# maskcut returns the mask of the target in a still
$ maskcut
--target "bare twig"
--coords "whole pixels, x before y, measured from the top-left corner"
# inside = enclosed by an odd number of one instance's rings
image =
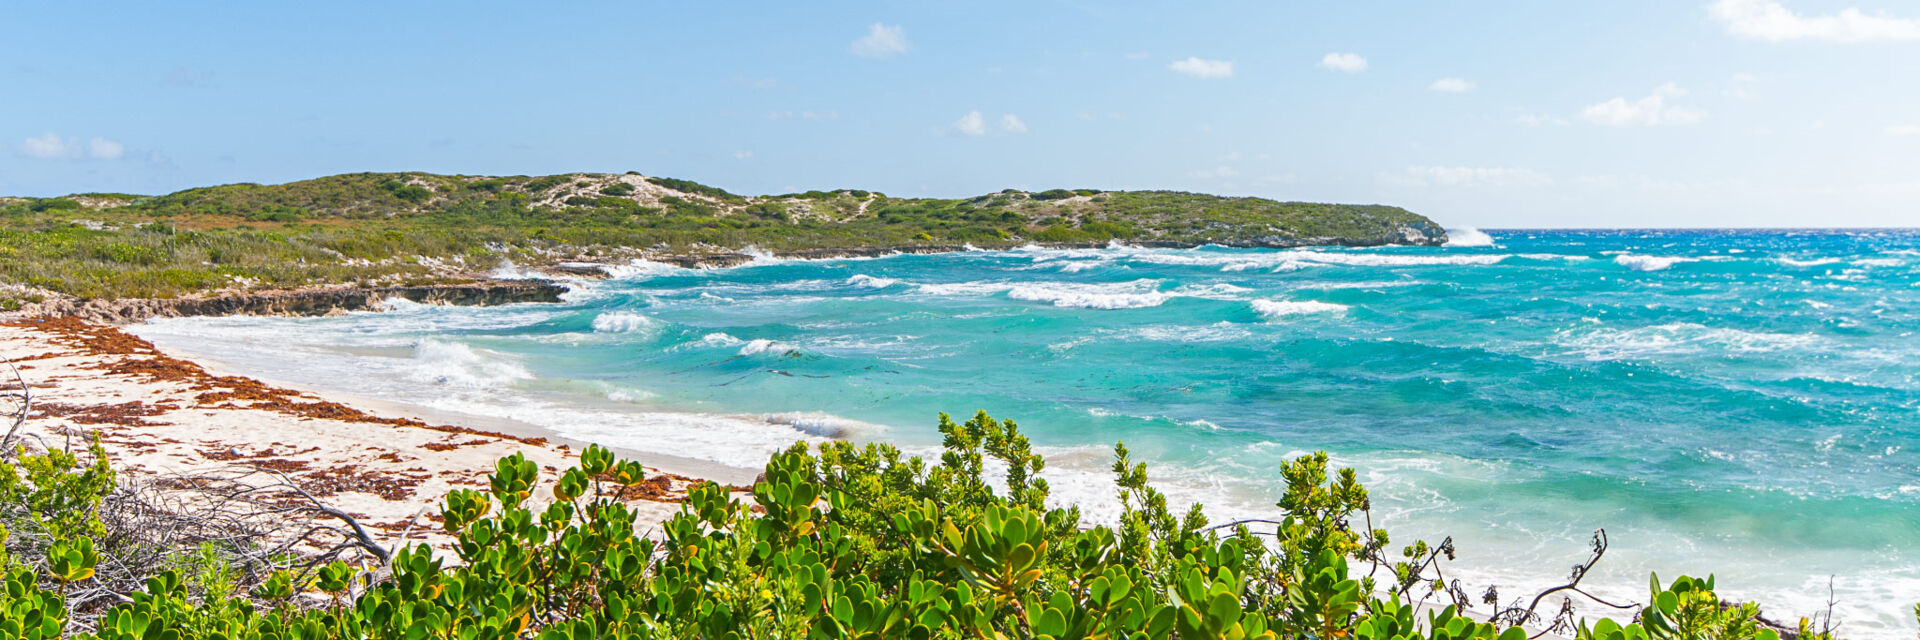
[[[269,473],[281,479],[285,486],[310,502],[313,510],[341,520],[351,528],[358,545],[376,556],[383,566],[391,563],[391,553],[374,539],[354,517],[343,511],[325,504],[295,483],[283,473],[261,467],[252,468]]]
[[[19,390],[18,392],[11,391],[0,393],[0,397],[18,403],[18,407],[8,407],[11,424],[4,438],[0,438],[0,459],[13,456],[12,442],[25,423],[31,411],[32,399],[31,387],[26,383],[17,366],[9,359],[5,362],[12,373]]]

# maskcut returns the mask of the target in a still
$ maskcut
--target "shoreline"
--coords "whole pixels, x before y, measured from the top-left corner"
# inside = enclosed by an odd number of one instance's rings
[[[154,345],[159,351],[197,364],[218,375],[247,377],[269,385],[328,399],[378,415],[407,417],[430,423],[450,424],[522,438],[543,440],[556,445],[563,445],[577,451],[595,443],[567,436],[549,428],[508,417],[441,409],[401,401],[376,398],[332,388],[325,388],[247,372],[219,360],[174,348]],[[602,444],[623,459],[639,461],[650,470],[733,485],[751,485],[761,470],[738,467],[712,461]]]
[[[353,311],[382,309],[385,300],[398,298],[424,304],[484,306],[533,302],[559,302],[571,288],[555,280],[566,277],[595,280],[617,277],[608,268],[624,266],[636,260],[692,269],[721,269],[738,267],[766,257],[782,260],[826,260],[872,258],[896,255],[931,255],[981,250],[999,251],[1028,246],[1050,249],[1099,249],[1117,246],[1163,249],[1195,249],[1208,246],[1243,249],[1294,249],[1309,247],[1443,246],[1437,243],[1397,242],[1390,239],[1313,238],[1248,242],[1173,242],[1169,241],[1035,242],[985,248],[968,245],[915,245],[806,249],[758,253],[753,247],[697,252],[661,253],[627,247],[615,248],[612,256],[570,260],[557,257],[525,265],[540,272],[544,277],[526,278],[500,275],[498,271],[470,271],[451,275],[449,281],[412,285],[368,285],[333,282],[283,289],[207,291],[175,298],[76,298],[42,290],[47,299],[0,312],[0,323],[47,316],[74,316],[90,322],[114,325],[132,324],[159,317],[210,317],[240,315],[296,316],[324,316]]]
[[[33,396],[31,410],[13,444],[30,448],[84,447],[85,439],[97,437],[124,489],[160,489],[202,479],[241,476],[267,471],[311,492],[316,500],[354,516],[391,549],[409,543],[446,541],[436,522],[440,498],[456,487],[484,488],[495,460],[519,452],[543,469],[534,500],[543,504],[559,470],[575,465],[584,444],[527,424],[507,420],[421,411],[401,404],[291,388],[236,375],[218,364],[208,367],[118,329],[68,317],[0,322],[0,356],[16,368]],[[644,531],[676,513],[687,488],[709,479],[740,490],[754,478],[749,471],[618,450],[617,454],[647,466],[648,481],[628,501]]]

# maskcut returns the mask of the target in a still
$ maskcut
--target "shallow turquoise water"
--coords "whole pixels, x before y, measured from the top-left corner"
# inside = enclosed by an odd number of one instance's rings
[[[938,444],[934,412],[1012,416],[1052,460],[1056,498],[1084,505],[1093,520],[1110,515],[1109,446],[1123,439],[1181,499],[1204,498],[1221,517],[1269,510],[1283,457],[1320,448],[1364,472],[1382,520],[1398,537],[1455,535],[1472,593],[1492,582],[1509,592],[1562,580],[1594,528],[1607,527],[1615,547],[1593,578],[1608,592],[1637,597],[1648,572],[1717,574],[1731,596],[1759,598],[1788,620],[1824,604],[1830,574],[1853,636],[1897,635],[1913,625],[1904,603],[1920,599],[1920,243],[1916,232],[1491,231],[1495,244],[1477,247],[1271,250],[1024,250],[810,262],[765,260],[733,269],[692,271],[641,263],[574,293],[569,303],[480,309],[403,306],[392,312],[317,319],[230,318],[159,321],[136,329],[143,336],[265,376],[451,409],[511,416],[581,437],[639,449],[750,466],[799,436],[887,439],[922,451]]]

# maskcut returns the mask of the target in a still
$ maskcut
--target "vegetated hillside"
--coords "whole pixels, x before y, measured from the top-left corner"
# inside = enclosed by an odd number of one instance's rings
[[[971,245],[996,248],[1027,243],[1094,243],[1114,240],[1167,245],[1295,246],[1309,244],[1440,243],[1445,232],[1425,217],[1392,206],[1297,203],[1163,191],[1009,190],[968,199],[897,198],[862,190],[813,191],[769,196],[743,196],[689,181],[629,174],[487,177],[362,172],[277,185],[237,184],[192,189],[153,198],[111,193],[0,200],[0,282],[84,297],[150,297],[235,287],[296,286],[324,283],[402,284],[445,279],[479,268],[490,268],[502,257],[535,262],[620,255],[709,253],[752,246],[778,252]]]

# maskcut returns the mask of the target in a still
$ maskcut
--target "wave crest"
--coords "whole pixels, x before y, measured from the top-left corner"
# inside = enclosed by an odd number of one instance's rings
[[[1462,247],[1489,247],[1495,244],[1494,239],[1489,235],[1473,227],[1463,227],[1456,229],[1447,230],[1448,240],[1443,246]]]
[[[1346,305],[1317,301],[1272,300],[1268,299],[1257,299],[1248,302],[1252,309],[1258,313],[1270,319],[1298,315],[1321,313],[1337,313],[1347,311],[1350,307]]]

